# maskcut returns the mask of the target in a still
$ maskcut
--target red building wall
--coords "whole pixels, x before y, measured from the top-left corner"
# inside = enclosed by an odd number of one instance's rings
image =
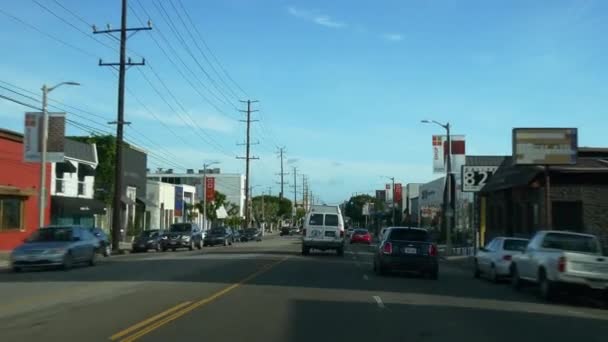
[[[23,138],[21,134],[4,130],[0,130],[0,185],[11,186],[30,191],[34,194],[26,197],[23,210],[23,230],[12,230],[4,231],[0,230],[0,250],[11,250],[17,246],[34,231],[38,228],[38,195],[40,168],[40,164],[32,163],[25,163],[23,160]],[[50,220],[50,195],[47,195],[47,206],[45,216],[45,224],[49,224]],[[51,168],[49,163],[46,174],[47,178],[47,190],[50,189],[51,173]],[[46,194],[51,194],[49,190]]]

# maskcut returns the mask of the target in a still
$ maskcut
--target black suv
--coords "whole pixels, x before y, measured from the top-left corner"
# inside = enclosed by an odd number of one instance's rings
[[[234,238],[232,233],[232,229],[228,228],[213,228],[207,232],[207,234],[204,240],[204,246],[224,245],[225,246],[232,245]]]
[[[241,236],[241,241],[245,242],[248,241],[262,241],[262,231],[256,228],[247,228],[247,230],[246,228]]]
[[[176,223],[171,225],[168,231],[164,233],[161,239],[161,250],[165,251],[170,248],[174,251],[179,248],[187,248],[192,251],[195,247],[201,249],[203,245],[202,230],[195,223]]]

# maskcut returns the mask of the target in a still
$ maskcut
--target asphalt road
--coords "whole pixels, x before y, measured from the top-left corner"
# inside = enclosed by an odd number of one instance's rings
[[[371,248],[364,246],[349,246],[343,258],[329,252],[302,257],[297,237],[275,237],[259,243],[254,242],[225,247],[206,248],[201,251],[135,254],[111,257],[94,267],[82,267],[67,271],[39,271],[16,274],[0,269],[0,341],[170,341],[193,340],[218,341],[407,341],[570,341],[608,341],[608,310],[594,307],[590,303],[575,301],[547,304],[538,301],[533,290],[516,293],[507,286],[474,279],[468,270],[445,263],[440,266],[440,277],[437,281],[404,275],[378,277],[371,272]]]

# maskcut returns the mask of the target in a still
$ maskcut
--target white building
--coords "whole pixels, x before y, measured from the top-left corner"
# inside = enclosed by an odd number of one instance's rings
[[[236,174],[220,173],[220,169],[207,169],[207,178],[215,178],[215,190],[225,195],[227,201],[238,206],[240,216],[244,215],[243,211],[245,199],[245,176],[241,174]],[[203,196],[203,182],[204,174],[203,170],[198,170],[197,174],[191,168],[185,173],[174,173],[172,169],[162,170],[152,173],[148,173],[147,180],[178,185],[180,184],[189,185],[196,187],[196,202],[202,200]]]
[[[94,199],[95,172],[98,164],[98,159],[96,145],[84,143],[68,139],[64,139],[64,145],[65,161],[52,164],[50,189],[51,193],[51,224],[59,224],[93,226],[97,225],[96,216],[105,215],[105,203]]]
[[[186,204],[191,205],[195,203],[196,193],[196,187],[189,185],[180,185],[165,183],[158,181],[148,180],[146,187],[146,229],[167,229],[171,224],[176,223],[190,221],[202,225],[202,218],[196,210],[189,211]]]

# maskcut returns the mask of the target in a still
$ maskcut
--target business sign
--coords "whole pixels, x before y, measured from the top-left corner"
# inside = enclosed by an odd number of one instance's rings
[[[401,203],[402,201],[402,185],[401,183],[397,183],[395,184],[394,195],[394,202]]]
[[[205,177],[206,181],[206,190],[205,188],[206,201],[210,202],[215,200],[215,178],[213,177]]]
[[[423,218],[433,218],[438,215],[441,211],[441,209],[437,207],[425,206],[420,209],[420,216]]]
[[[43,116],[41,112],[29,112],[25,113],[24,128],[24,161],[41,163],[41,156],[43,137]],[[65,129],[65,113],[48,113],[48,124],[46,157],[46,161],[50,163],[55,162],[63,162],[65,159],[64,149]]]
[[[376,199],[381,202],[385,202],[386,200],[386,191],[384,190],[376,190]]]
[[[369,216],[371,211],[370,208],[373,205],[369,203],[364,203],[363,207],[362,208],[362,215],[365,216]]]
[[[497,166],[466,166],[466,165],[462,167],[462,192],[477,192],[481,190],[489,180],[499,167]]]
[[[175,202],[174,209],[174,216],[177,217],[182,217],[183,213],[184,202],[183,199],[183,187],[179,186],[175,186],[175,197],[174,204]]]
[[[447,144],[447,135],[433,135],[432,139],[433,149],[433,173],[445,173],[447,169],[447,156],[449,152]],[[451,164],[452,172],[457,172],[461,166],[465,164],[466,160],[465,135],[451,135]]]
[[[571,165],[576,164],[577,160],[578,146],[578,139],[577,128],[513,128],[513,160],[514,164],[523,165]]]

